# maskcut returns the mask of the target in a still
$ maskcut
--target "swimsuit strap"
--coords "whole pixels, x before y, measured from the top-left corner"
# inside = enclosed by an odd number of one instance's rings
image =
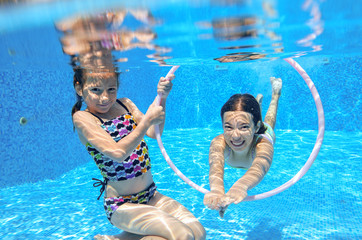
[[[130,112],[126,106],[118,99],[116,100],[118,104],[119,104],[128,112]],[[100,120],[100,121],[103,125],[104,122],[100,117],[93,113],[88,111],[88,112]]]
[[[263,137],[267,139],[273,146],[274,144],[274,142],[272,138],[267,134],[263,133],[265,134],[258,134],[256,139],[255,141],[255,145],[253,147],[252,151],[252,155],[253,159],[255,158],[256,154],[256,144],[259,139],[259,138]]]
[[[107,178],[104,182],[98,179],[94,178],[91,179],[97,182],[93,183],[93,187],[97,187],[102,186],[100,190],[100,194],[97,199],[98,200],[99,200],[104,191],[108,181],[107,182]]]
[[[104,122],[100,117],[93,113],[88,111],[88,112],[100,120],[103,125]]]
[[[116,100],[118,104],[119,103],[123,108],[126,108],[124,109],[128,112],[130,112],[126,106],[118,99]]]

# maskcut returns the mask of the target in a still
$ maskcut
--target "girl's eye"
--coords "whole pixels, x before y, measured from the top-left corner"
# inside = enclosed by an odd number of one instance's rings
[[[243,126],[242,126],[238,129],[244,130],[249,129],[249,126],[245,125]]]
[[[116,90],[116,88],[110,88],[109,91],[111,92],[115,92]]]
[[[91,90],[92,92],[96,92],[96,93],[100,91],[100,89],[98,88],[92,88]]]

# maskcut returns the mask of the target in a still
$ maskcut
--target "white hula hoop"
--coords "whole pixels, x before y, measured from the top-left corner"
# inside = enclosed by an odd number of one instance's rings
[[[277,194],[287,189],[293,185],[304,176],[311,166],[316,158],[318,154],[322,144],[324,136],[325,125],[324,112],[321,100],[317,90],[314,84],[308,75],[305,71],[296,61],[291,58],[283,59],[290,64],[300,75],[304,80],[310,90],[315,102],[317,110],[318,116],[318,133],[316,142],[312,151],[307,161],[297,174],[291,179],[287,182],[280,186],[270,191],[263,193],[246,197],[243,201],[247,201],[260,200]],[[184,181],[189,185],[200,192],[204,194],[208,193],[209,191],[193,182],[182,173],[173,163],[167,153],[163,145],[160,134],[158,124],[155,127],[156,136],[159,147],[166,161],[173,171]],[[172,74],[176,71],[179,66],[173,66],[169,72],[166,76],[166,80],[171,73]],[[158,104],[161,100],[161,95],[158,95]]]

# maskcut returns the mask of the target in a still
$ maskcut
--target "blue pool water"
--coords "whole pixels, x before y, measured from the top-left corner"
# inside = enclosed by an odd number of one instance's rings
[[[277,195],[263,200],[243,203],[229,207],[223,219],[219,218],[217,212],[207,209],[202,203],[203,195],[190,187],[175,175],[162,157],[155,140],[145,139],[149,145],[154,177],[160,191],[184,204],[204,225],[210,239],[362,239],[361,174],[361,75],[361,29],[360,4],[341,1],[296,1],[292,4],[285,0],[265,1],[273,5],[278,15],[269,17],[261,6],[264,1],[234,1],[244,3],[236,6],[215,4],[222,1],[173,1],[169,6],[152,0],[149,6],[143,2],[138,4],[148,7],[156,18],[162,19],[162,23],[152,29],[157,33],[156,44],[173,49],[166,54],[168,64],[180,64],[167,105],[166,127],[162,139],[169,155],[179,169],[194,182],[208,189],[208,148],[211,140],[222,131],[219,109],[232,94],[239,92],[264,95],[263,110],[264,116],[271,97],[270,76],[283,78],[283,90],[279,105],[276,129],[277,139],[272,167],[262,182],[249,193],[258,194],[275,188],[291,179],[305,163],[313,148],[318,132],[316,110],[313,99],[303,80],[283,58],[292,56],[309,74],[320,94],[325,112],[326,130],[323,145],[315,162],[307,173],[296,185]],[[96,200],[99,190],[92,187],[92,177],[101,178],[99,171],[72,130],[70,111],[75,101],[72,83],[73,73],[59,40],[62,34],[54,28],[54,22],[79,12],[117,7],[129,7],[126,2],[80,1],[28,5],[0,6],[0,114],[0,140],[2,152],[0,172],[0,239],[92,239],[95,234],[116,234],[120,231],[111,225],[106,218],[101,201]],[[135,49],[129,52],[115,53],[116,57],[127,57],[129,61],[120,65],[121,74],[119,96],[131,98],[144,113],[156,94],[156,85],[160,76],[164,76],[170,68],[160,67],[145,56],[153,53],[153,50]],[[259,20],[257,25],[258,37],[223,41],[206,24],[221,18],[255,15]],[[215,58],[242,52],[256,52],[267,56],[261,59],[231,63],[219,63]],[[245,171],[227,167],[225,177],[226,189]],[[307,36],[315,36],[307,45],[297,42]],[[29,120],[25,126],[18,123],[22,116]],[[240,46],[235,50],[224,50],[231,46]],[[301,8],[309,2],[313,8]],[[270,37],[272,33],[278,37]]]
[[[153,172],[160,191],[182,202],[204,225],[208,234],[208,239],[361,239],[360,225],[361,221],[361,188],[359,180],[361,170],[360,163],[360,140],[351,144],[350,139],[361,139],[361,133],[344,134],[331,131],[326,133],[324,144],[317,160],[306,175],[295,185],[286,191],[275,196],[263,200],[243,203],[237,206],[230,206],[223,219],[218,217],[218,212],[206,208],[202,205],[203,195],[187,185],[174,174],[160,154],[155,140],[148,140],[153,164]],[[96,200],[99,190],[92,187],[91,178],[101,176],[94,163],[90,161],[62,175],[54,180],[47,180],[31,184],[26,184],[0,189],[1,208],[1,239],[87,239],[99,233],[111,233],[116,234],[120,231],[111,225],[104,214],[102,202]],[[195,183],[208,188],[208,146],[218,129],[201,129],[183,129],[167,131],[163,137],[164,144],[177,167]],[[252,190],[251,194],[264,192],[272,189],[289,180],[303,165],[314,145],[316,131],[280,130],[276,132],[278,137],[273,165],[261,184]],[[225,182],[230,186],[236,176],[243,174],[243,170],[227,168]],[[170,182],[174,187],[170,188]]]

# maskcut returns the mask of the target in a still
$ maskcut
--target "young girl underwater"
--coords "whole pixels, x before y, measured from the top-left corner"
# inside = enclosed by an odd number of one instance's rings
[[[105,190],[104,207],[107,217],[112,224],[124,232],[116,236],[98,235],[94,239],[175,239],[179,240],[188,239],[205,239],[206,235],[204,228],[196,218],[180,203],[158,192],[151,171],[151,164],[147,144],[143,139],[145,135],[155,139],[154,126],[159,124],[161,134],[164,127],[166,99],[172,87],[173,74],[169,79],[161,78],[157,87],[157,91],[162,97],[161,105],[158,107],[155,100],[144,115],[131,100],[126,98],[117,99],[118,81],[118,73],[102,71],[89,71],[79,68],[75,70],[74,85],[77,95],[77,102],[72,110],[73,122],[80,140],[92,157],[100,170],[105,181],[96,180],[95,186],[102,186],[101,195]],[[86,102],[86,109],[81,112],[82,101]]]
[[[204,204],[211,209],[218,210],[222,218],[226,209],[231,203],[238,204],[247,196],[247,191],[256,186],[263,178],[270,168],[273,159],[275,136],[274,132],[279,98],[281,94],[282,83],[282,79],[271,77],[272,91],[272,98],[263,123],[260,109],[262,96],[258,94],[257,99],[249,94],[235,94],[225,103],[221,110],[221,116],[224,133],[214,138],[211,143],[209,151],[209,163],[210,167],[209,174],[210,191],[204,196]],[[225,163],[235,168],[242,168],[247,170],[245,174],[233,184],[227,193],[225,193],[224,186],[224,169]]]

